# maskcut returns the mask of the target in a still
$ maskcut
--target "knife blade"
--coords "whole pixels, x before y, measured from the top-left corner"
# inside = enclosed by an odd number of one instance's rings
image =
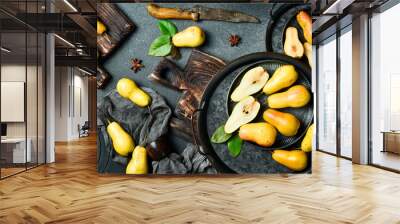
[[[199,19],[202,20],[210,20],[223,21],[237,23],[247,22],[250,23],[258,23],[260,22],[258,18],[254,16],[248,15],[244,13],[236,11],[227,10],[218,8],[211,8],[203,6],[197,5],[191,9],[191,11],[199,14]]]
[[[198,21],[199,20],[211,20],[231,22],[238,23],[244,22],[253,23],[258,23],[260,22],[258,18],[241,12],[228,10],[217,8],[210,8],[198,5],[194,6],[192,9],[170,8],[161,7],[155,4],[147,4],[147,9],[149,14],[154,17],[158,19],[178,19]]]

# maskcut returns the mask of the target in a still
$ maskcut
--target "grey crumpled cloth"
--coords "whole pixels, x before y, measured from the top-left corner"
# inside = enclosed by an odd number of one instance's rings
[[[198,147],[190,143],[189,143],[184,150],[181,155],[172,152],[169,156],[165,158],[160,161],[153,161],[152,163],[153,169],[153,173],[158,174],[188,174],[199,173],[214,174],[218,172],[213,167],[207,158],[207,157],[199,153]]]
[[[117,154],[112,148],[111,139],[109,139],[106,129],[107,119],[109,117],[119,123],[127,133],[132,136],[136,145],[141,145],[145,146],[149,143],[154,141],[167,132],[169,120],[171,116],[171,110],[162,97],[152,89],[148,88],[144,88],[142,89],[151,96],[152,100],[150,107],[143,108],[136,105],[129,100],[122,98],[114,89],[100,101],[97,106],[97,121],[99,128],[99,136],[103,136],[100,142],[104,144],[100,146],[100,153],[103,157],[107,156],[112,158],[113,161],[121,164],[126,165],[128,161],[128,157],[123,157]],[[98,161],[104,162],[104,158],[98,158]],[[102,163],[97,165],[101,168]],[[104,169],[104,172],[107,166],[105,165]],[[106,163],[108,164],[108,157]]]

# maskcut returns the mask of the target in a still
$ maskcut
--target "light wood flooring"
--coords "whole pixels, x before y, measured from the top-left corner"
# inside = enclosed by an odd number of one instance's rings
[[[92,137],[68,144],[57,144],[56,163],[39,167],[0,181],[0,223],[169,223],[173,224],[182,223],[325,223],[368,223],[379,224],[400,223],[400,175],[368,166],[351,165],[351,162],[318,152],[314,153],[313,166],[313,175],[263,175],[192,177],[144,177],[99,175],[96,171],[96,139]]]

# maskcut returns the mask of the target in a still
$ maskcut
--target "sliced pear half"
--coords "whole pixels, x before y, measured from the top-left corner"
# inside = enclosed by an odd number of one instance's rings
[[[269,78],[269,74],[265,71],[263,67],[259,66],[254,68],[253,68],[246,72],[244,76],[242,78],[240,83],[235,89],[231,95],[231,100],[235,102],[238,102],[246,97],[251,95],[260,91],[266,83]]]
[[[284,45],[284,50],[285,54],[294,58],[300,58],[303,56],[304,52],[304,48],[298,37],[298,32],[296,28],[294,27],[288,27],[286,30],[286,39]]]
[[[260,104],[255,98],[251,96],[247,96],[247,97],[243,99],[235,105],[230,116],[227,121],[224,127],[225,134],[226,133],[232,133],[237,130],[241,126],[250,122],[256,117],[260,109]]]

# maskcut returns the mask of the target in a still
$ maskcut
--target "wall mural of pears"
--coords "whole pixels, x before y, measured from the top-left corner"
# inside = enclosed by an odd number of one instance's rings
[[[134,24],[135,30],[128,35],[116,25],[120,20],[102,11],[97,23],[98,35],[123,36],[111,54],[100,57],[100,64],[112,77],[110,82],[97,92],[98,100],[98,171],[102,173],[116,173],[134,175],[171,174],[274,173],[310,173],[314,131],[313,116],[313,96],[311,78],[312,52],[312,23],[309,5],[278,3],[197,3],[161,3],[157,4],[135,3],[114,3],[114,7]],[[265,33],[267,28],[272,28],[272,40],[282,46],[281,51],[265,52]],[[270,16],[273,9],[290,6],[288,10],[272,21]],[[195,70],[187,68],[185,64],[200,65]],[[206,61],[218,61],[219,65],[203,63]],[[194,52],[202,57],[193,57]],[[157,70],[157,80],[153,75]],[[233,36],[237,40],[233,45]],[[197,75],[200,69],[202,76]]]

